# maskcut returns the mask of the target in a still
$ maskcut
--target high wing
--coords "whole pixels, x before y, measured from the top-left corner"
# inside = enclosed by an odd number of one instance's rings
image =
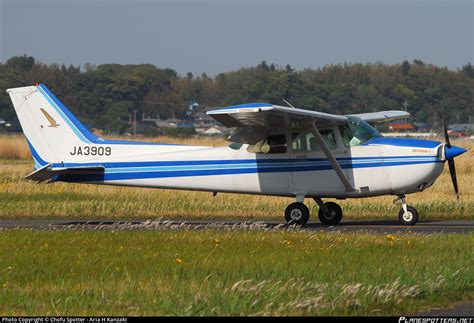
[[[237,128],[227,140],[253,144],[266,137],[272,129],[299,129],[311,127],[314,123],[319,127],[341,124],[347,122],[348,117],[307,110],[260,103],[253,103],[227,107],[221,109],[208,111],[207,114],[227,127],[236,127]]]
[[[299,130],[315,126],[319,128],[334,125],[343,124],[347,122],[347,116],[337,115],[302,109],[293,108],[261,103],[252,103],[232,106],[210,111],[206,113],[227,127],[236,129],[227,140],[244,143],[254,144],[267,136],[271,130],[282,128],[288,130],[294,129]],[[409,112],[393,110],[369,113],[357,114],[348,115],[360,118],[365,121],[370,122],[381,122],[410,117]]]
[[[365,121],[370,122],[378,122],[376,123],[390,121],[400,119],[409,118],[411,114],[405,111],[394,110],[390,110],[388,111],[384,111],[368,113],[356,114],[349,115],[351,116],[355,116],[360,118]]]

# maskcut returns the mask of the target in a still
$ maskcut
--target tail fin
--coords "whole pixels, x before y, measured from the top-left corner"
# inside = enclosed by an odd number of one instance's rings
[[[8,89],[9,94],[32,153],[35,160],[35,168],[39,168],[49,163],[62,163],[66,160],[70,159],[70,151],[72,146],[87,145],[95,142],[99,139],[88,130],[49,90],[44,84],[39,85]]]

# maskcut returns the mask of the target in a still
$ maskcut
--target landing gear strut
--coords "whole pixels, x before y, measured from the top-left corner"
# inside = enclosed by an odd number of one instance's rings
[[[402,225],[413,225],[417,223],[419,218],[418,212],[417,211],[414,207],[407,205],[405,196],[404,195],[399,197],[395,202],[399,201],[399,199],[402,203],[402,207],[400,210],[398,215],[399,221]]]

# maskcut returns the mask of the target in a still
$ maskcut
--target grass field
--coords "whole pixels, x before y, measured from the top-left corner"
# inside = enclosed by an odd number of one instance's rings
[[[165,230],[159,231],[136,230],[108,231],[45,231],[11,230],[0,232],[0,315],[397,315],[417,312],[433,306],[443,306],[474,297],[474,273],[471,247],[474,243],[474,235],[406,235],[402,236],[336,233],[310,233],[301,231],[244,229],[224,231]]]
[[[210,193],[119,187],[97,186],[82,184],[67,184],[63,183],[39,184],[24,180],[25,176],[32,171],[32,164],[26,142],[22,136],[2,136],[0,140],[0,211],[0,218],[139,218],[143,219],[154,218],[203,218],[282,219],[284,208],[294,200],[287,198],[226,194],[218,194],[214,199]],[[421,219],[467,219],[474,218],[474,183],[473,179],[474,159],[474,145],[467,141],[459,141],[454,144],[470,149],[469,152],[456,159],[457,174],[461,195],[460,202],[456,201],[447,167],[433,187],[424,192],[410,195],[407,200],[419,210]],[[394,197],[386,196],[373,198],[337,201],[343,207],[345,219],[396,219],[400,206],[392,203]],[[221,139],[180,139],[159,137],[160,141],[217,146],[227,143]],[[312,211],[314,220],[317,212],[316,208]],[[308,200],[309,206],[315,206],[314,202]]]

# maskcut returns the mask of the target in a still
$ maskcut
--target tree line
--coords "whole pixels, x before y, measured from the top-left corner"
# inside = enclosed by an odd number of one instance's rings
[[[450,123],[468,123],[473,113],[474,67],[469,63],[457,70],[451,70],[425,63],[419,60],[392,65],[380,64],[347,64],[329,65],[315,69],[294,70],[290,65],[280,66],[263,61],[258,65],[220,74],[210,78],[207,74],[195,75],[189,73],[180,76],[174,69],[156,67],[150,64],[131,65],[107,64],[95,66],[86,63],[85,68],[55,64],[45,64],[25,55],[12,57],[0,65],[0,118],[12,120],[16,117],[5,89],[41,82],[48,86],[64,104],[86,124],[112,132],[121,132],[129,126],[128,122],[132,115],[166,119],[171,117],[184,118],[190,101],[209,107],[218,107],[253,102],[262,102],[284,105],[283,98],[296,107],[330,113],[343,114],[388,110],[406,110],[411,113],[414,121],[429,123],[436,126],[444,118]]]

